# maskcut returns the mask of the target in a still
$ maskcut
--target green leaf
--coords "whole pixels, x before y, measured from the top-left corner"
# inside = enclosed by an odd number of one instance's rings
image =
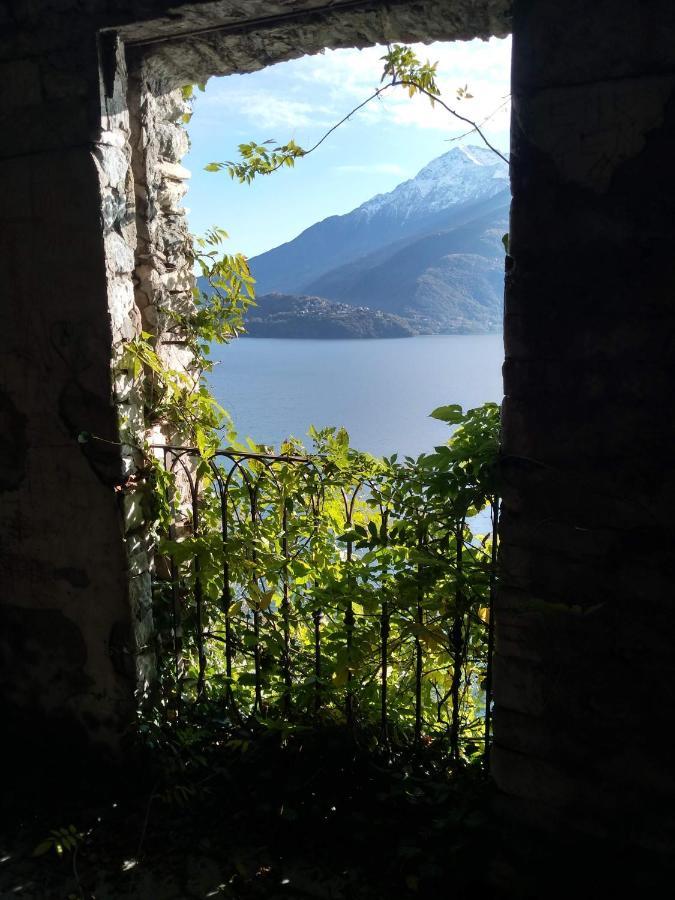
[[[32,857],[39,857],[44,855],[50,851],[54,846],[54,842],[52,838],[48,838],[38,844],[34,849],[32,853]]]
[[[455,404],[444,406],[442,406],[435,409],[430,413],[430,417],[446,422],[448,424],[459,424],[463,422],[464,416],[461,405]]]

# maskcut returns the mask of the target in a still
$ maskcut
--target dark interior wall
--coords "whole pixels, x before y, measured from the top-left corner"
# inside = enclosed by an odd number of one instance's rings
[[[496,730],[493,770],[507,815],[543,832],[592,835],[633,852],[635,846],[666,855],[672,848],[675,786],[668,740],[672,666],[673,464],[675,217],[675,10],[670,2],[629,0],[516,0],[514,26],[513,208],[505,326],[503,580],[497,613]],[[0,448],[0,704],[19,726],[68,719],[64,734],[115,745],[130,719],[138,673],[131,663],[135,582],[124,518],[114,487],[126,470],[110,367],[115,341],[125,330],[110,290],[133,296],[130,265],[111,250],[125,234],[123,211],[108,217],[101,198],[122,202],[122,192],[104,193],[100,170],[102,136],[102,113],[124,125],[124,91],[117,112],[101,104],[97,49],[99,28],[117,28],[134,49],[129,59],[170,82],[267,64],[327,46],[360,45],[384,39],[451,39],[507,30],[507,4],[502,0],[380,3],[280,25],[232,30],[233,21],[302,8],[305,2],[96,2],[14,0],[0,9]],[[137,44],[203,25],[230,29],[169,44]],[[123,78],[123,62],[106,55],[105,74]],[[114,442],[80,444],[82,430]]]
[[[112,442],[118,439],[116,416],[111,400],[111,325],[108,310],[99,181],[92,151],[101,132],[96,35],[75,18],[69,31],[23,29],[5,3],[0,14],[0,286],[0,585],[0,700],[3,720],[16,737],[14,748],[19,756],[36,747],[35,737],[67,720],[70,744],[76,747],[79,737],[108,744],[119,735],[119,722],[130,715],[133,686],[126,659],[129,616],[127,568],[114,485],[121,477],[120,452],[113,444],[81,445],[77,435],[85,430]]]
[[[514,8],[511,256],[507,280],[505,328],[506,357],[503,450],[506,482],[502,526],[503,581],[497,614],[496,708],[493,771],[510,818],[518,817],[540,834],[596,837],[625,854],[621,871],[634,872],[636,847],[660,855],[673,855],[675,778],[671,743],[662,736],[670,724],[674,658],[673,551],[675,342],[675,7],[670,3],[517,0]]]

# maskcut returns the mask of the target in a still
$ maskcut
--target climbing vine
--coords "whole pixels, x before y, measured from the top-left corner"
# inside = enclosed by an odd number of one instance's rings
[[[155,607],[161,675],[160,719],[176,721],[189,710],[216,710],[232,725],[255,722],[286,729],[340,721],[382,743],[439,740],[455,763],[484,751],[489,743],[491,608],[495,582],[495,540],[499,505],[494,470],[498,447],[499,413],[495,403],[465,412],[453,404],[430,413],[454,429],[447,443],[417,457],[376,459],[351,447],[345,429],[310,430],[310,449],[293,439],[275,450],[250,442],[239,444],[231,420],[208,389],[211,344],[228,342],[244,330],[245,312],[254,302],[254,283],[244,256],[222,252],[227,233],[215,227],[193,244],[194,262],[208,287],[194,290],[194,303],[182,309],[160,308],[158,334],[144,333],[127,344],[123,364],[142,389],[147,424],[159,423],[170,444],[181,447],[162,454],[147,447],[156,547]],[[420,62],[410,48],[395,46],[384,56],[384,84],[370,99],[395,86],[423,95],[468,122],[440,100],[435,65]],[[210,164],[212,172],[225,168],[242,182],[287,166],[318,147],[331,131],[307,152],[295,144],[241,145],[242,162]],[[168,340],[186,349],[185,364],[171,365],[165,349]],[[458,90],[458,100],[470,95],[467,87]]]
[[[206,377],[212,370],[211,348],[213,344],[226,344],[243,332],[245,313],[254,302],[254,283],[245,256],[221,252],[228,235],[222,228],[214,227],[202,237],[194,237],[192,246],[193,260],[205,280],[206,288],[193,288],[193,301],[186,308],[158,307],[159,324],[156,333],[143,332],[136,338],[127,342],[118,368],[128,371],[142,390],[146,427],[159,424],[172,440],[185,441],[196,446],[205,455],[215,450],[224,438],[235,438],[229,415],[215,399],[208,387]],[[164,351],[169,342],[184,349],[179,365],[171,365]]]
[[[205,167],[208,172],[226,171],[234,179],[242,183],[251,183],[258,175],[268,175],[284,167],[294,167],[296,161],[314,152],[339,128],[360,110],[392,89],[403,88],[411,98],[420,95],[427,97],[432,106],[437,105],[455,119],[469,126],[469,130],[462,137],[475,132],[494,154],[508,164],[508,158],[489,141],[482,129],[482,123],[478,123],[462,114],[442,99],[441,92],[436,80],[438,63],[432,63],[428,60],[422,63],[413,49],[404,45],[392,45],[381,59],[384,65],[380,85],[377,89],[326,131],[310,148],[304,149],[293,140],[280,144],[272,138],[260,144],[253,141],[238,145],[240,160],[221,162],[211,162]],[[473,98],[466,85],[457,89],[455,94],[457,102]]]

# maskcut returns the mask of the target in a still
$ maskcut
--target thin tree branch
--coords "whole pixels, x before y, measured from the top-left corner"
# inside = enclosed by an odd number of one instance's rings
[[[481,126],[493,118],[503,107],[507,105],[511,98],[510,95],[486,117],[478,124]],[[454,137],[447,139],[447,142],[455,142],[471,134],[477,129],[472,128],[467,131]]]
[[[471,126],[471,132],[474,131],[478,134],[489,149],[509,165],[509,161],[507,157],[500,152],[495,146],[490,143],[482,131],[478,123],[458,113],[446,104],[439,96],[434,94],[423,87],[416,82],[403,79],[401,80],[393,80],[389,86],[398,86],[413,87],[421,93],[428,97],[432,102],[437,103],[453,116]]]
[[[439,96],[426,89],[416,81],[394,77],[390,82],[379,88],[328,129],[314,145],[296,156],[290,153],[283,154],[277,163],[262,174],[270,174],[282,168],[288,159],[304,158],[315,151],[326,141],[329,136],[345,123],[356,113],[388,90],[394,87],[412,87],[430,99],[433,103],[437,103],[455,118],[471,126],[470,130],[461,135],[450,140],[457,140],[474,132],[478,134],[488,148],[509,166],[509,160],[487,138],[480,127],[509,101],[505,101],[482,122],[478,123],[460,114],[443,101]]]
[[[357,112],[373,100],[377,98],[384,92],[393,86],[393,82],[377,89],[376,91],[354,108],[338,122],[331,127],[316,143],[302,155],[305,156],[317,149],[330,135],[353,116]]]

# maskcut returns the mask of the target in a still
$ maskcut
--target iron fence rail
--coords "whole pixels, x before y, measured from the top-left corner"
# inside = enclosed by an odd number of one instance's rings
[[[379,741],[388,741],[395,735],[417,742],[444,734],[455,754],[480,746],[487,755],[490,740],[493,631],[492,602],[496,585],[498,498],[492,498],[492,540],[478,544],[463,520],[439,531],[438,559],[446,553],[445,581],[439,581],[426,536],[421,530],[414,542],[401,545],[402,505],[378,495],[372,476],[344,480],[319,458],[292,453],[279,454],[223,448],[206,459],[196,447],[163,446],[155,448],[172,480],[167,490],[168,525],[157,552],[169,565],[156,567],[155,592],[161,610],[171,609],[167,624],[173,659],[169,690],[177,704],[217,699],[232,722],[254,717],[291,722],[343,719],[349,726],[369,726]],[[378,548],[388,548],[387,565],[371,565],[372,552],[356,539],[354,528],[369,517],[366,529]]]

